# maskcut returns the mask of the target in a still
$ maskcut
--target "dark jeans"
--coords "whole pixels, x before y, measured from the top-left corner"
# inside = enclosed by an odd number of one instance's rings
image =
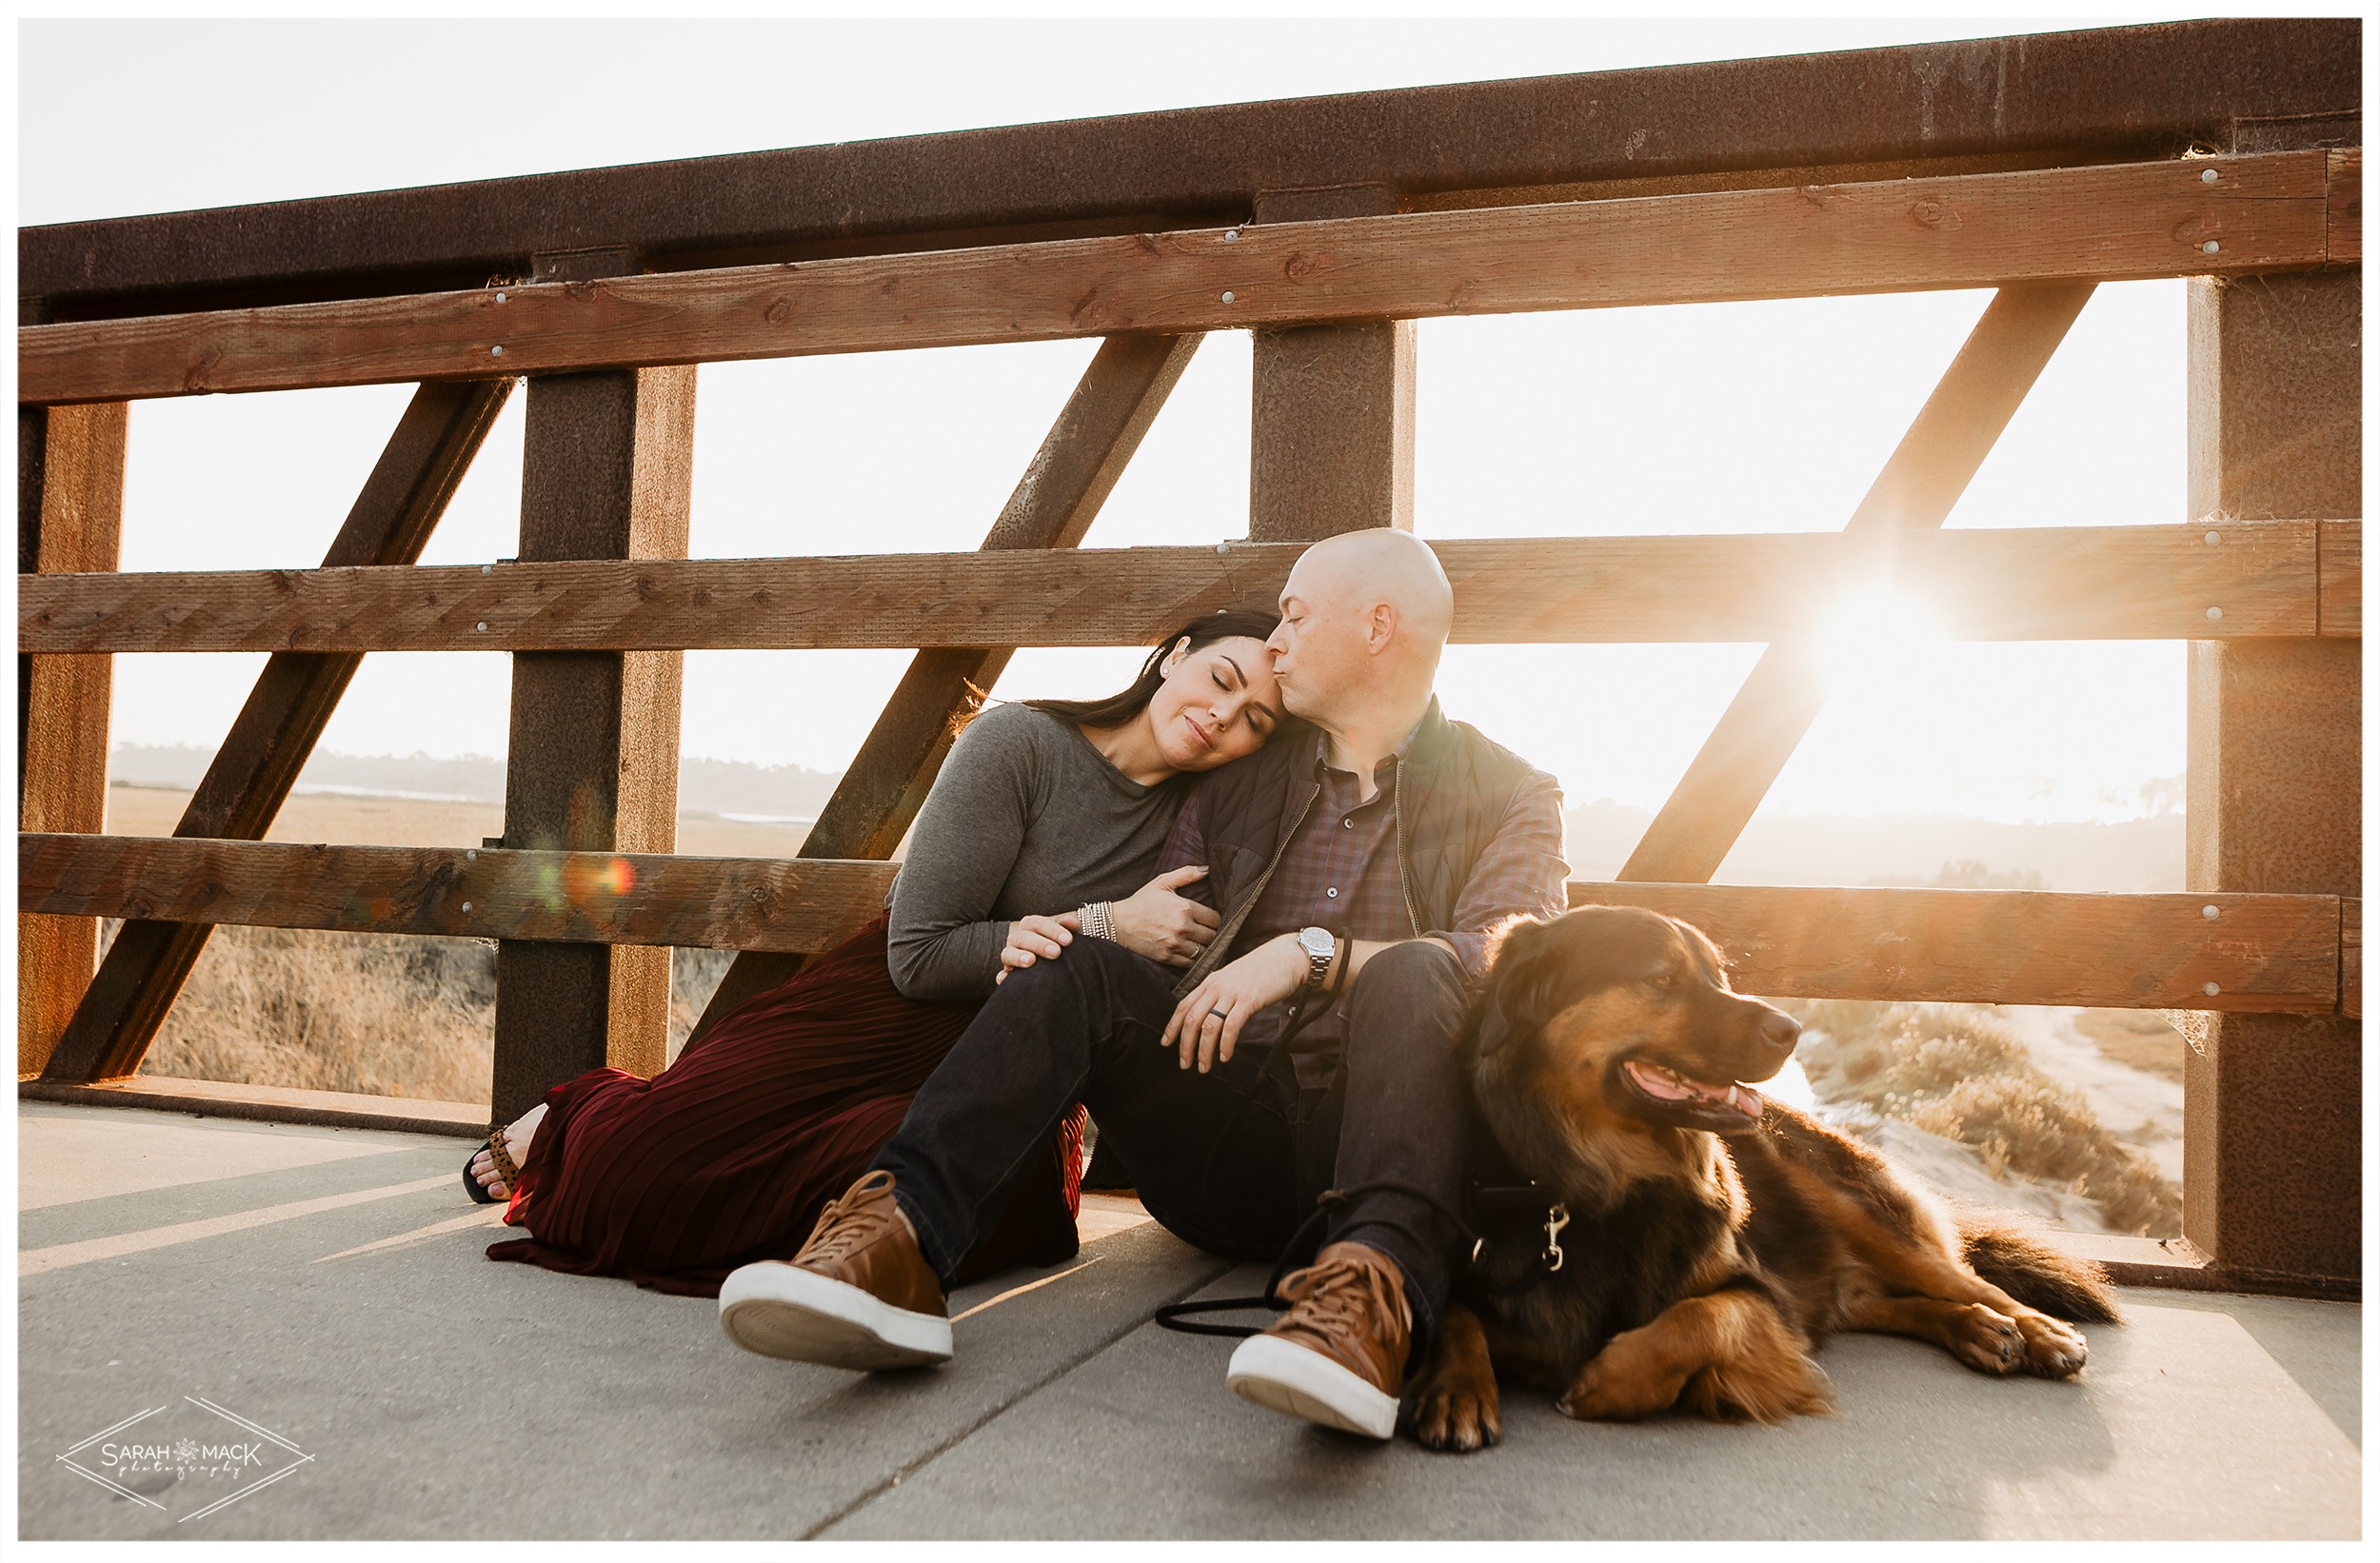
[[[1083,1101],[1152,1216],[1175,1234],[1210,1253],[1273,1261],[1324,1191],[1384,1179],[1411,1184],[1459,1209],[1470,1119],[1469,1094],[1458,1053],[1467,994],[1459,960],[1437,944],[1406,942],[1376,955],[1347,995],[1349,1041],[1328,1092],[1299,1091],[1285,1058],[1269,1048],[1245,1048],[1206,1074],[1180,1069],[1177,1050],[1160,1047],[1177,974],[1104,940],[1079,938],[1062,958],[1011,973],[915,1098],[902,1127],[873,1165],[894,1173],[897,1197],[945,1287],[1072,1102]],[[1332,1217],[1322,1241],[1359,1240],[1392,1256],[1405,1272],[1418,1352],[1440,1316],[1462,1239],[1458,1229],[1422,1199],[1378,1192],[1359,1195]]]

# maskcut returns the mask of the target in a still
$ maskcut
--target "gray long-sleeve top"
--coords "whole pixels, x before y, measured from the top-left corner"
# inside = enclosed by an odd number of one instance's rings
[[[1027,914],[1058,915],[1091,901],[1123,900],[1148,881],[1184,794],[1185,776],[1151,787],[1129,780],[1100,753],[1073,722],[1018,703],[984,710],[960,735],[916,819],[905,860],[889,896],[889,961],[895,986],[911,999],[941,1001],[982,999],[991,995],[1011,921]]]

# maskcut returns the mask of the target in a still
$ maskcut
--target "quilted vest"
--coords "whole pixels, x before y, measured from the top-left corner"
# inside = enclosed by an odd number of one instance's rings
[[[1449,928],[1463,889],[1533,766],[1465,723],[1447,720],[1434,696],[1411,743],[1396,763],[1394,838],[1410,926],[1400,938]],[[1230,957],[1236,939],[1284,850],[1320,792],[1316,767],[1325,739],[1310,729],[1205,777],[1197,795],[1210,872],[1207,884],[1224,920],[1217,937],[1176,986],[1184,995]]]

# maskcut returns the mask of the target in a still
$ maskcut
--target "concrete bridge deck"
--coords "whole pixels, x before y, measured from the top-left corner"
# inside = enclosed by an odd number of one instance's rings
[[[1109,1211],[1073,1266],[1000,1276],[956,1296],[958,1360],[937,1373],[874,1379],[748,1356],[720,1335],[714,1304],[484,1259],[496,1228],[458,1183],[466,1143],[445,1137],[34,1102],[20,1104],[19,1527],[22,1538],[921,1537],[2353,1538],[2361,1534],[2359,1306],[2132,1290],[2129,1328],[2093,1331],[2092,1364],[2080,1383],[1992,1382],[1911,1341],[1852,1336],[1826,1350],[1841,1413],[1774,1431],[1670,1420],[1632,1428],[1574,1424],[1525,1395],[1508,1404],[1504,1445],[1469,1458],[1364,1443],[1272,1416],[1222,1390],[1227,1342],[1158,1332],[1149,1310],[1183,1296],[1256,1290],[1261,1279]]]

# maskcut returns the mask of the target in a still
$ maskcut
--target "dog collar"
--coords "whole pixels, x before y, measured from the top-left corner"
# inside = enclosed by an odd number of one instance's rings
[[[1517,1187],[1475,1189],[1474,1199],[1485,1215],[1500,1210],[1537,1212],[1542,1221],[1543,1244],[1521,1277],[1506,1285],[1489,1281],[1492,1290],[1510,1292],[1527,1284],[1540,1272],[1550,1275],[1560,1271],[1566,1258],[1558,1238],[1572,1219],[1563,1201],[1548,1198],[1544,1190],[1535,1183]],[[1483,1236],[1476,1237],[1469,1263],[1485,1277],[1490,1258],[1488,1238]]]

